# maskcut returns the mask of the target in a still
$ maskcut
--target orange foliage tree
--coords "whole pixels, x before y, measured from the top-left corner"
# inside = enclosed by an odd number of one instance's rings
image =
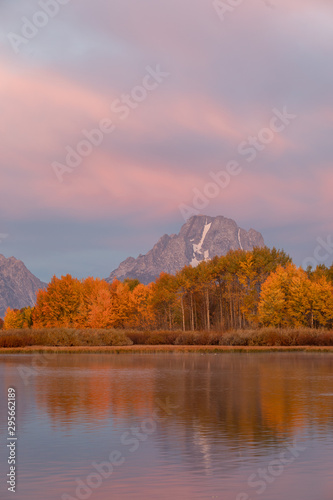
[[[126,326],[141,328],[145,325],[150,325],[154,323],[154,313],[151,303],[151,288],[144,285],[130,282],[125,283],[115,280],[110,284],[103,280],[90,278],[81,281],[67,275],[60,278],[53,277],[46,290],[40,290],[37,295],[37,300],[33,315],[33,328],[52,327],[87,328],[122,328]]]
[[[36,305],[33,315],[33,328],[64,326],[62,327],[75,327],[80,309],[82,292],[82,285],[79,280],[72,277],[68,274],[60,278],[53,277],[46,290],[38,290]]]
[[[255,325],[288,326],[333,327],[333,266],[329,269],[320,265],[313,272],[310,268],[305,271],[293,265],[289,256],[284,251],[263,247],[250,251],[240,250],[230,251],[224,256],[201,262],[196,267],[186,266],[174,276],[163,272],[153,284],[145,285],[129,278],[121,282],[116,279],[110,284],[103,280],[90,277],[84,280],[78,280],[69,275],[59,278],[53,277],[46,290],[39,291],[35,308],[18,311],[7,310],[4,327],[7,329],[29,326],[36,328],[48,327],[89,328],[125,328],[142,329],[225,330],[244,328]]]

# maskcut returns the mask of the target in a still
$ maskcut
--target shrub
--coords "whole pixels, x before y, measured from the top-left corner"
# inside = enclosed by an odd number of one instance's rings
[[[59,328],[28,329],[4,330],[0,331],[0,347],[10,348],[30,346],[112,346],[137,345],[210,345],[233,346],[333,346],[333,331],[304,328],[294,329],[290,328],[280,329],[271,327],[267,328],[230,331],[222,334],[214,332],[152,331],[145,332],[108,329],[81,329]]]
[[[147,337],[147,332],[137,331],[126,331],[126,333],[127,337],[131,340],[134,345],[143,345],[146,343]]]
[[[126,336],[125,332],[121,332],[112,330],[81,330],[61,328],[57,328],[49,329],[45,328],[38,330],[23,329],[3,331],[0,335],[0,347],[14,347],[37,346],[64,346],[68,347],[73,346],[112,346],[131,345],[134,343]]]
[[[216,333],[202,332],[183,332],[175,339],[175,345],[219,345],[219,340],[220,342],[221,335]]]
[[[174,345],[177,338],[178,334],[177,332],[163,331],[161,332],[153,332],[149,334],[146,340],[146,345]]]
[[[174,345],[175,341],[178,336],[180,332],[178,331],[145,331],[147,332],[141,331],[125,331],[128,338],[132,340],[134,345]]]
[[[273,328],[263,328],[256,330],[245,330],[231,331],[224,334],[222,336],[219,343],[220,345],[243,346],[328,346],[333,345],[333,331],[317,330],[306,328],[300,328],[296,329],[288,328],[283,329]]]

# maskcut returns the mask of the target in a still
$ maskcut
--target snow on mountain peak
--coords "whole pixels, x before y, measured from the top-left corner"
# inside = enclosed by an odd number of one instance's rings
[[[209,260],[209,252],[208,250],[204,252],[204,254],[202,252],[202,246],[206,237],[207,234],[210,228],[212,223],[207,223],[207,220],[206,223],[204,227],[201,239],[199,243],[197,244],[193,244],[193,258],[190,264],[192,267],[196,267],[199,263],[198,259],[197,258],[197,254],[201,255],[205,255],[204,256],[204,260]]]

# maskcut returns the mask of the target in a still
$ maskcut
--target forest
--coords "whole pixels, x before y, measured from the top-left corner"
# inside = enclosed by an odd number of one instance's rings
[[[127,279],[122,282],[115,279],[110,285],[104,280],[90,277],[80,280],[68,275],[58,278],[54,276],[46,289],[38,292],[35,307],[18,310],[7,309],[3,325],[3,330],[22,329],[63,328],[90,329],[128,329],[141,331],[150,330],[224,332],[262,327],[293,328],[305,327],[312,329],[324,328],[333,329],[333,265],[329,268],[323,265],[305,270],[296,266],[284,251],[262,247],[248,251],[238,250],[229,252],[226,256],[216,257],[207,262],[203,261],[196,267],[186,266],[175,275],[163,273],[152,284],[144,285],[137,280]]]

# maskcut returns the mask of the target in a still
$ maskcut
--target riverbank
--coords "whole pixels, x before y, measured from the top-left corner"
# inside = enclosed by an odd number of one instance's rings
[[[127,353],[131,354],[135,353],[140,354],[177,353],[198,353],[207,354],[211,353],[240,352],[296,352],[329,352],[333,353],[333,346],[220,346],[170,345],[162,345],[158,346],[150,345],[133,345],[129,346],[75,346],[69,347],[57,346],[32,346],[13,348],[0,348],[0,354],[20,354],[41,353],[45,352],[54,353],[88,353],[123,354]]]
[[[5,330],[0,331],[0,348],[6,352],[10,349],[22,349],[24,353],[28,350],[54,349],[81,352],[94,351],[103,352],[187,352],[191,351],[196,352],[215,352],[235,350],[282,350],[291,349],[306,350],[306,348],[333,349],[333,331],[304,328],[292,329],[262,328],[222,332],[188,331],[144,331],[100,329],[48,328],[43,329],[27,329]]]

